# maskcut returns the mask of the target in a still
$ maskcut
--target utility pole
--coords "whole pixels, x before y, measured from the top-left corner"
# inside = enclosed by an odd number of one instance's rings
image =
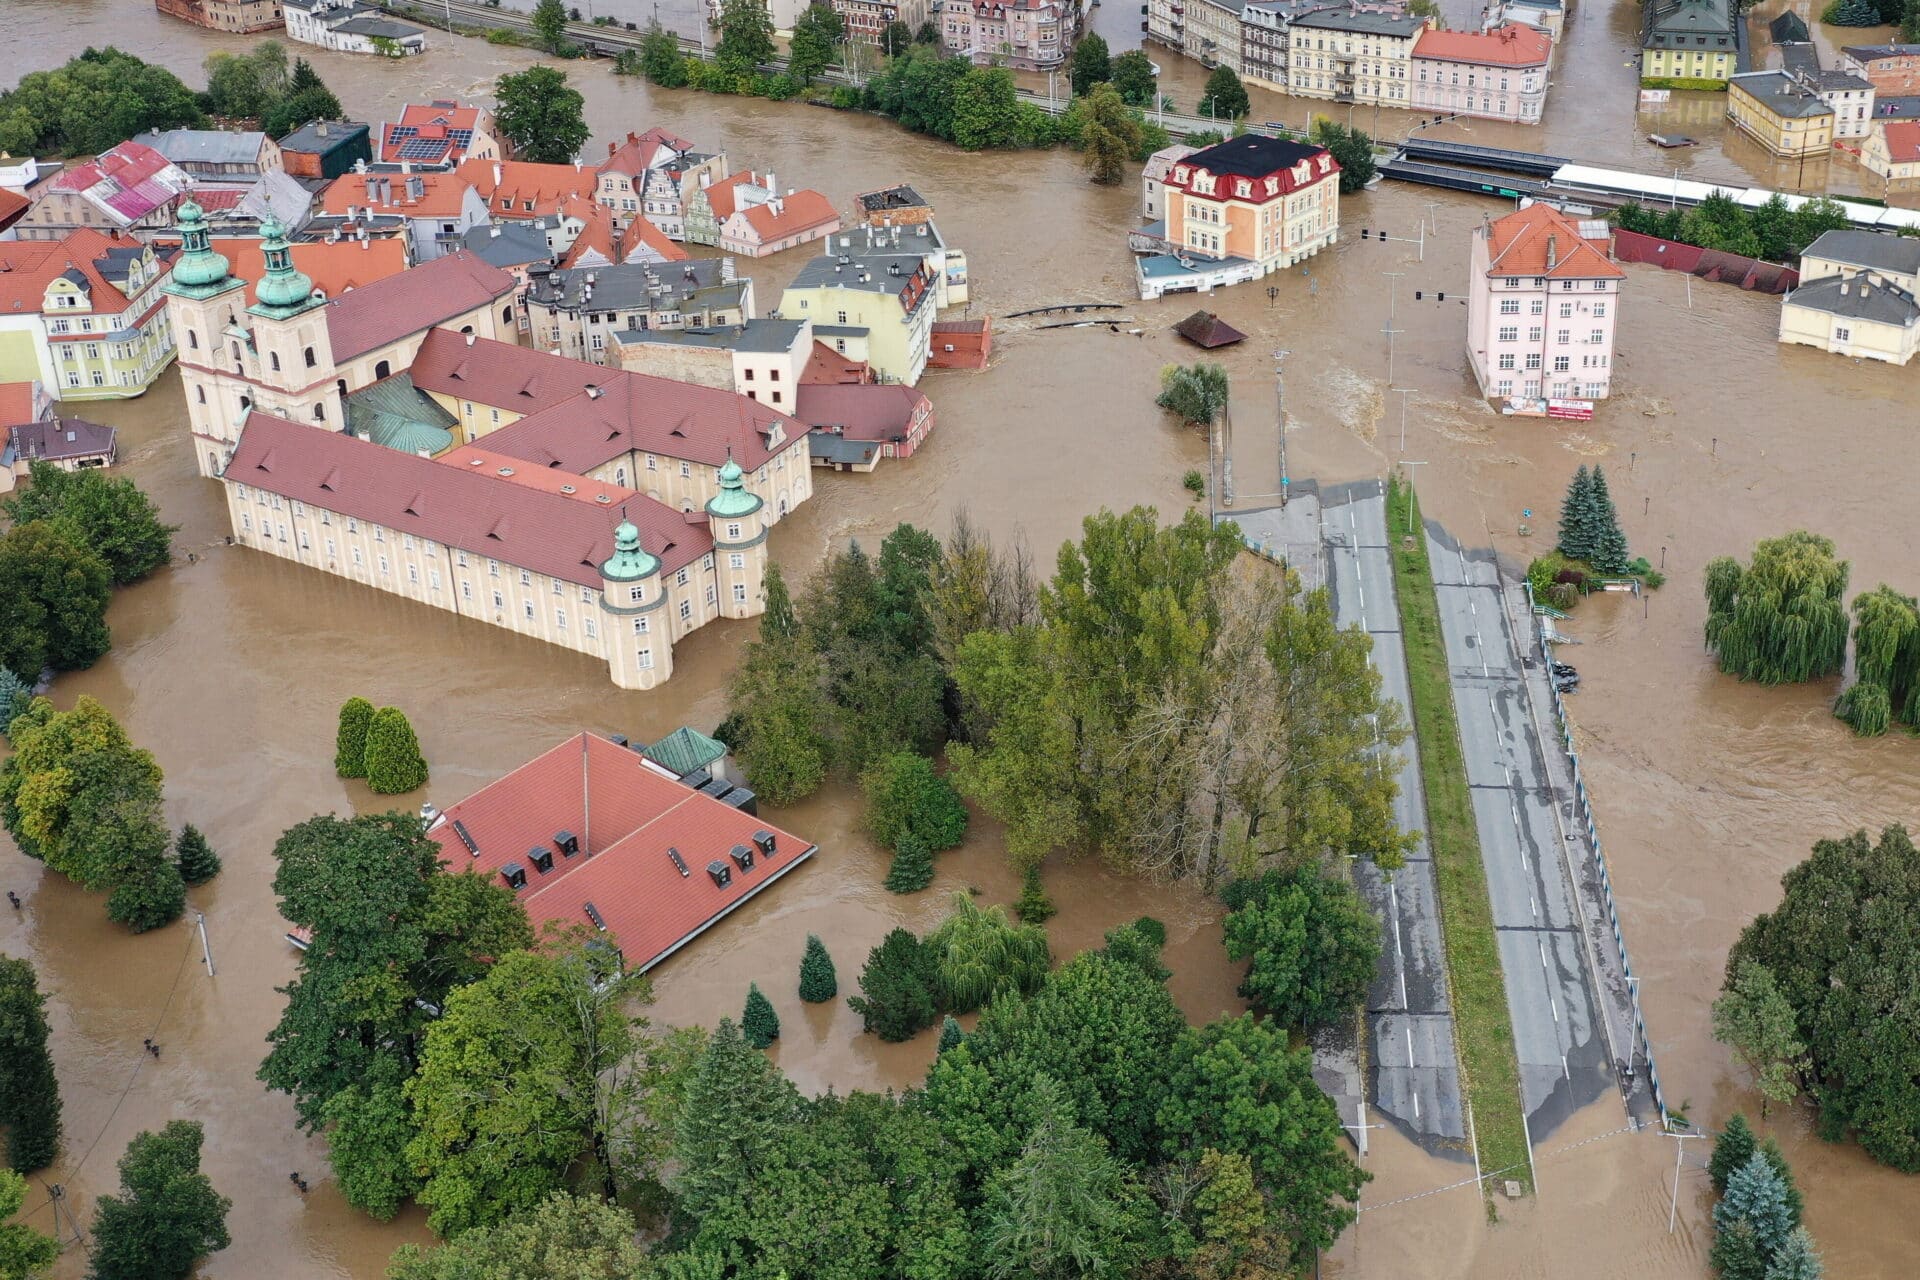
[[[211,954],[205,922],[204,912],[196,911],[196,923],[203,948],[203,959],[210,978],[217,976]]]
[[[1410,501],[1408,505],[1408,526],[1406,532],[1410,535],[1414,533],[1413,518],[1414,503]],[[1403,468],[1410,468],[1429,464],[1425,461],[1413,461],[1403,460],[1398,464]],[[1412,479],[1409,475],[1408,480],[1409,488],[1412,489]]]
[[[54,1214],[55,1236],[63,1251],[69,1231],[74,1244],[84,1244],[85,1240],[73,1211],[66,1203],[65,1187],[61,1184],[52,1184],[47,1188]]]
[[[1391,391],[1401,396],[1402,404],[1402,409],[1400,417],[1400,438],[1399,451],[1404,454],[1406,446],[1406,426],[1407,396],[1412,394],[1412,389],[1402,388],[1390,388]]]
[[[1390,386],[1394,380],[1394,337],[1401,332],[1394,326],[1397,308],[1397,281],[1405,272],[1390,271],[1381,273],[1390,279],[1390,311],[1389,324],[1381,331],[1387,336],[1388,356],[1388,382]]]
[[[1677,1193],[1685,1141],[1703,1137],[1707,1135],[1696,1133],[1678,1132],[1668,1129],[1664,1135],[1676,1140],[1676,1161],[1670,1210],[1669,1233],[1674,1234],[1677,1218]]]
[[[1284,386],[1282,361],[1291,354],[1290,349],[1276,349],[1273,353],[1276,399],[1277,451],[1280,486],[1279,493],[1282,510],[1287,506],[1290,490],[1290,478],[1287,457],[1286,423],[1284,408]]]

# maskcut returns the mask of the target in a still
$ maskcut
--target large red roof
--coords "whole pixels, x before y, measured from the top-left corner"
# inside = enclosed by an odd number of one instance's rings
[[[407,270],[405,242],[396,238],[382,239],[296,242],[290,246],[292,264],[307,277],[328,297],[336,297]],[[250,305],[256,300],[257,285],[264,275],[264,258],[259,237],[213,238],[211,247],[228,258],[232,275],[247,282],[247,298]]]
[[[605,930],[620,949],[629,972],[651,968],[815,852],[814,845],[655,771],[640,754],[593,734],[581,732],[445,810],[429,836],[440,845],[443,866],[498,877],[507,863],[518,864],[528,883],[516,893],[537,928],[549,921]],[[554,843],[561,831],[577,838],[579,852],[565,856]],[[707,870],[714,861],[727,866],[729,884],[719,888]],[[540,871],[529,853],[539,847],[552,855],[552,870]],[[731,856],[737,846],[750,851],[751,868],[742,868]],[[756,843],[756,836],[771,837],[771,854]],[[674,863],[668,849],[678,850],[685,873]]]
[[[423,390],[525,414],[545,409],[622,375],[616,370],[507,343],[436,328],[427,335],[409,371],[416,386]]]
[[[683,154],[692,150],[693,144],[662,128],[655,127],[637,135],[629,131],[625,142],[620,144],[608,143],[608,158],[598,168],[600,172],[614,172],[636,178],[655,165],[663,149],[676,154]]]
[[[1625,272],[1612,261],[1608,240],[1583,239],[1580,225],[1550,205],[1536,203],[1494,221],[1488,234],[1489,276],[1548,277],[1558,279],[1622,278]]]
[[[796,415],[811,427],[835,430],[849,440],[884,441],[905,438],[915,417],[928,402],[926,396],[911,387],[898,384],[803,384],[797,391]]]
[[[325,312],[335,362],[345,362],[507,296],[517,288],[514,277],[462,249],[396,275],[377,280],[329,300]]]
[[[472,140],[472,133],[483,126],[481,109],[448,101],[437,101],[424,104],[407,104],[398,123],[384,127],[379,143],[381,161],[388,163],[414,162],[425,163],[458,162],[464,158]]]
[[[1510,22],[1498,28],[1483,32],[1446,31],[1428,27],[1417,38],[1413,52],[1413,58],[1512,68],[1543,66],[1547,63],[1552,45],[1551,37],[1545,32],[1525,24]]]
[[[368,209],[378,213],[396,214],[412,218],[456,218],[462,213],[471,183],[459,173],[430,171],[400,174],[388,173],[345,173],[328,184],[321,196],[320,212],[332,216],[345,215],[351,208]]]
[[[772,201],[749,206],[742,212],[762,243],[780,240],[830,224],[837,228],[840,219],[828,198],[817,190],[803,189],[778,199],[779,212]]]
[[[1895,163],[1908,163],[1920,160],[1920,120],[1889,121],[1878,126],[1883,132],[1890,160]]]
[[[471,455],[434,460],[394,450],[345,434],[256,412],[250,414],[223,478],[597,590],[603,585],[599,567],[613,552],[613,532],[623,515],[641,529],[643,548],[660,558],[664,571],[678,570],[713,549],[707,525],[690,523],[682,513],[631,491],[579,476],[570,479],[590,496],[587,501],[501,476],[493,465],[473,466]]]
[[[0,241],[0,315],[40,312],[47,288],[53,279],[69,271],[79,272],[87,282],[91,312],[95,315],[124,313],[131,300],[106,278],[98,264],[114,252],[138,252],[142,246],[137,241],[89,228],[78,228],[58,240]]]
[[[500,161],[479,158],[463,161],[456,169],[454,175],[472,185],[485,201],[493,217],[525,220],[557,213],[569,196],[592,200],[599,180],[596,170],[584,166],[513,161]]]

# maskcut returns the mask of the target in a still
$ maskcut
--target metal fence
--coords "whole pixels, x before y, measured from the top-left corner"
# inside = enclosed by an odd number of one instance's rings
[[[1634,1036],[1645,1060],[1651,1093],[1660,1114],[1662,1128],[1668,1128],[1670,1118],[1641,1009],[1638,986],[1624,938],[1591,802],[1584,781],[1562,695],[1552,678],[1553,647],[1551,635],[1540,615],[1531,612],[1534,602],[1530,584],[1523,584],[1544,660],[1549,664],[1547,672],[1554,712],[1573,780],[1576,820],[1583,822],[1621,966],[1629,984]],[[1635,1050],[1629,1046],[1629,1067]]]

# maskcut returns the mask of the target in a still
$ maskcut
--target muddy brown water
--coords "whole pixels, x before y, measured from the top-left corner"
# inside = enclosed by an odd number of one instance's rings
[[[1571,467],[1605,462],[1634,548],[1666,564],[1672,582],[1645,602],[1596,600],[1572,624],[1585,688],[1573,708],[1664,1080],[1708,1124],[1755,1100],[1707,1029],[1725,948],[1815,838],[1896,819],[1920,820],[1920,745],[1905,737],[1856,743],[1827,712],[1833,686],[1764,691],[1721,679],[1699,647],[1702,565],[1803,524],[1831,534],[1854,563],[1855,586],[1920,587],[1920,550],[1910,522],[1916,375],[1776,345],[1773,301],[1633,267],[1619,343],[1619,394],[1590,425],[1502,419],[1475,400],[1461,345],[1467,235],[1493,203],[1387,185],[1346,202],[1344,222],[1410,236],[1427,219],[1427,249],[1348,240],[1297,271],[1207,302],[1252,339],[1223,355],[1235,378],[1235,480],[1245,506],[1277,486],[1270,352],[1285,347],[1292,475],[1347,480],[1415,460],[1429,512],[1461,536],[1523,558],[1542,542]],[[182,1116],[207,1124],[207,1171],[234,1201],[232,1247],[203,1264],[205,1277],[376,1277],[396,1244],[427,1238],[420,1214],[377,1225],[343,1203],[326,1177],[323,1145],[294,1131],[290,1106],[251,1077],[294,965],[273,903],[269,849],[282,828],[313,813],[386,806],[329,770],[334,709],[355,692],[410,711],[435,771],[421,798],[455,799],[582,726],[643,736],[717,721],[747,627],[712,625],[679,646],[674,681],[650,694],[615,692],[595,663],[228,548],[216,490],[191,474],[178,382],[170,375],[143,399],[83,411],[121,428],[124,466],[180,525],[177,566],[115,599],[113,652],[97,668],[61,679],[55,700],[100,696],[166,769],[169,818],[207,829],[228,869],[192,897],[205,916],[220,975],[208,979],[188,925],[131,938],[105,922],[100,901],[8,851],[0,880],[27,899],[23,914],[0,913],[0,950],[33,957],[49,991],[69,1132],[60,1175],[84,1221],[131,1134]],[[1068,154],[967,156],[873,120],[802,106],[654,91],[577,67],[596,142],[657,123],[835,197],[908,178],[936,203],[946,237],[969,251],[976,313],[1087,299],[1122,302],[1120,333],[1001,324],[991,370],[928,377],[938,428],[923,453],[870,476],[821,476],[815,499],[783,524],[774,552],[796,574],[851,537],[873,541],[903,518],[940,530],[961,506],[1002,540],[1024,533],[1043,567],[1089,511],[1143,502],[1178,511],[1182,471],[1206,463],[1203,441],[1167,426],[1150,404],[1159,366],[1189,356],[1165,331],[1195,300],[1134,301],[1124,237],[1137,192],[1091,188]],[[1666,1233],[1673,1142],[1623,1132],[1620,1106],[1606,1099],[1538,1141],[1540,1197],[1487,1220],[1467,1188],[1403,1200],[1471,1175],[1386,1131],[1374,1131],[1366,1214],[1329,1257],[1328,1273],[1364,1277],[1704,1275],[1708,1200],[1692,1143],[1673,1236]],[[896,924],[926,928],[955,888],[1010,902],[1017,890],[990,822],[941,860],[934,890],[903,900],[879,888],[883,865],[843,787],[779,815],[823,848],[806,870],[729,919],[657,974],[657,1019],[712,1023],[759,980],[783,1015],[778,1061],[808,1090],[914,1084],[932,1053],[931,1037],[892,1047],[862,1035],[845,1005],[801,1007],[790,982],[807,931],[823,935],[850,990],[865,950]],[[1545,128],[1455,127],[1455,136],[1708,179],[1781,180],[1738,146],[1723,148],[1717,102],[1693,96],[1636,119],[1629,78],[1637,8],[1580,11]],[[1807,1190],[1808,1217],[1836,1278],[1906,1275],[1919,1240],[1914,1182],[1810,1137],[1803,1113],[1771,1120]],[[1193,893],[1119,879],[1088,862],[1048,868],[1057,956],[1089,946],[1112,924],[1148,912],[1168,922],[1175,997],[1196,1021],[1239,1008],[1214,911]],[[88,44],[118,43],[196,80],[205,54],[246,44],[159,17],[141,0],[7,0],[16,71],[57,64]],[[315,52],[312,59],[355,116],[377,121],[414,98],[482,93],[522,52],[448,41],[400,66]],[[1138,38],[1131,5],[1105,4],[1096,21],[1118,48]],[[788,253],[750,268],[770,301],[805,256]],[[1255,116],[1304,123],[1309,105],[1256,93]],[[1646,131],[1689,132],[1707,145],[1663,154],[1640,139]],[[1198,69],[1161,55],[1171,93],[1197,96]],[[1389,271],[1401,271],[1388,378]],[[1404,448],[1392,386],[1410,389]],[[1402,133],[1413,120],[1389,111],[1378,132]],[[314,1185],[303,1199],[287,1183],[296,1169]],[[54,1273],[80,1275],[78,1249]]]

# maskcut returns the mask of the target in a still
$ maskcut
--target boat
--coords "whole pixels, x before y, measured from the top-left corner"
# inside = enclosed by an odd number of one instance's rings
[[[1647,134],[1647,140],[1659,147],[1668,149],[1690,147],[1699,145],[1697,140],[1684,135],[1665,135],[1654,133]]]

